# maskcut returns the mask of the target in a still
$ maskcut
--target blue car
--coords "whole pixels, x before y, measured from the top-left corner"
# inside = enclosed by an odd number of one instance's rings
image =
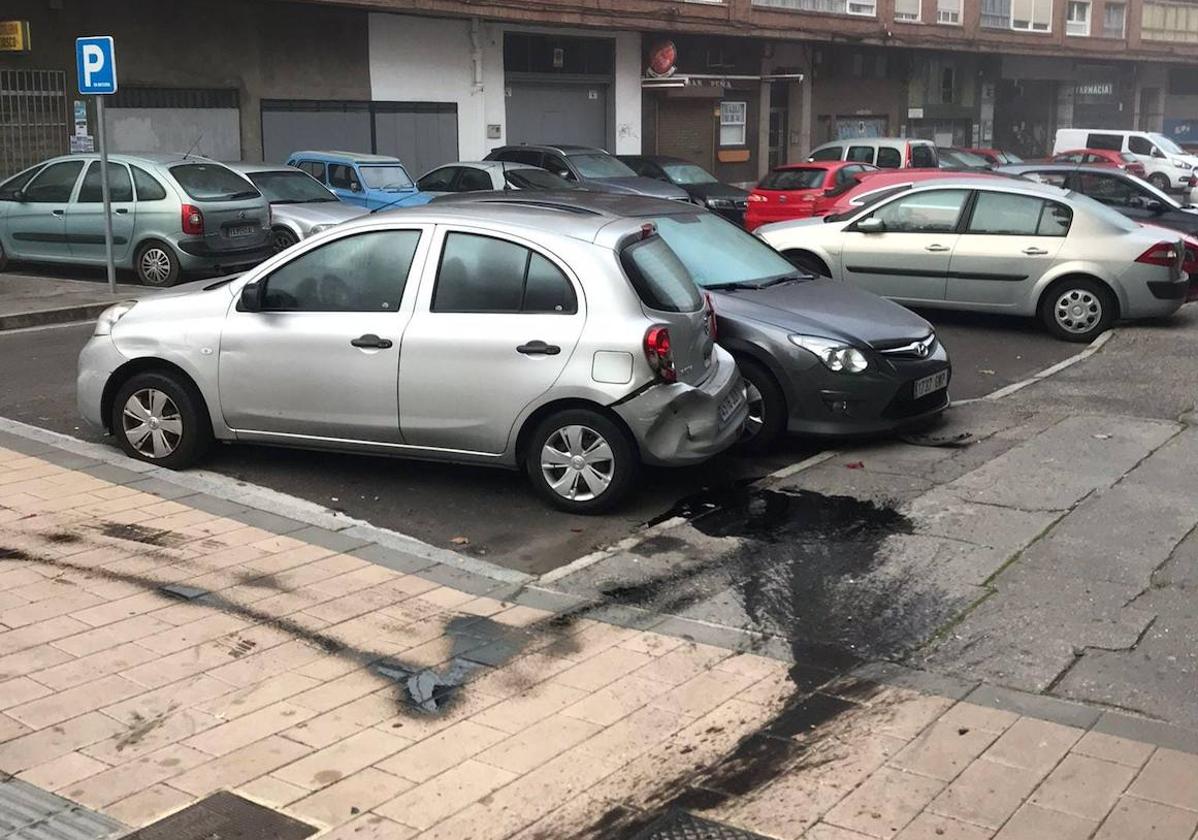
[[[386,207],[416,206],[428,203],[433,196],[420,191],[399,159],[391,156],[335,151],[299,151],[293,153],[287,161],[288,165],[301,169],[325,185],[343,202],[370,210]]]

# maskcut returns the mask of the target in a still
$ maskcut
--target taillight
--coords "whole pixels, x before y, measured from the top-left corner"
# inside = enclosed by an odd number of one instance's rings
[[[196,207],[189,204],[183,204],[181,208],[181,213],[182,229],[184,234],[193,235],[204,235],[204,220],[202,212]]]
[[[1156,265],[1172,268],[1178,261],[1178,251],[1176,243],[1162,242],[1154,245],[1148,249],[1135,260],[1139,263]]]
[[[677,378],[671,351],[670,336],[668,328],[660,325],[655,325],[646,332],[644,343],[645,354],[650,366],[658,377],[665,382],[675,382]]]
[[[1193,188],[1198,186],[1198,179],[1195,175],[1191,175],[1188,181],[1188,187]]]
[[[713,341],[717,338],[717,322],[716,313],[713,300],[709,293],[705,293],[706,305],[707,309],[706,314],[708,328],[708,332]]]

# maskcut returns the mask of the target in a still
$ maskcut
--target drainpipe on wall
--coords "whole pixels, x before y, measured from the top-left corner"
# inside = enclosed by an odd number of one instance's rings
[[[471,18],[470,29],[471,53],[474,75],[474,89],[481,92],[484,88],[483,77],[483,58],[481,38],[481,24],[478,17]]]

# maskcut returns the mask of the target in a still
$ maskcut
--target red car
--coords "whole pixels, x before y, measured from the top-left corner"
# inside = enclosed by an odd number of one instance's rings
[[[963,150],[983,158],[993,166],[999,166],[1013,164],[1018,164],[1024,162],[1021,158],[1013,154],[998,149],[990,148],[965,148]]]
[[[838,192],[821,205],[821,216],[855,211],[868,204],[909,188],[914,184],[930,180],[988,178],[1008,178],[1012,176],[985,170],[966,173],[943,170],[885,170],[863,173],[857,177],[857,183]]]
[[[1055,155],[1049,160],[1054,163],[1070,163],[1092,165],[1106,165],[1115,166],[1131,174],[1142,178],[1146,177],[1146,170],[1143,164],[1132,154],[1117,151],[1100,149],[1082,149],[1062,152]]]
[[[850,161],[814,161],[806,163],[782,165],[771,170],[751,192],[748,198],[744,226],[750,232],[762,224],[825,215],[824,207],[834,201],[837,194],[855,184],[858,175],[877,170],[873,165]]]

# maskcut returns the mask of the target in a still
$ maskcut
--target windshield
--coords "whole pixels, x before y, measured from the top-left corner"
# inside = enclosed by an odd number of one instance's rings
[[[1149,182],[1136,178],[1133,176],[1128,176],[1135,185],[1135,189],[1141,193],[1148,192],[1154,199],[1159,201],[1167,207],[1174,209],[1180,209],[1182,205],[1172,197]]]
[[[271,204],[285,204],[315,202],[334,202],[339,201],[332,193],[304,172],[279,170],[249,173],[249,177]]]
[[[414,185],[405,169],[400,164],[391,164],[389,165],[359,165],[361,175],[367,187],[373,189],[394,190],[414,189]]]
[[[988,162],[983,158],[974,154],[960,150],[948,148],[938,148],[937,152],[942,163],[948,163],[955,166],[971,168],[985,168],[989,166]]]
[[[1164,151],[1170,154],[1184,155],[1188,153],[1172,140],[1166,136],[1158,133],[1150,133],[1148,136],[1152,139],[1154,143]]]
[[[673,183],[681,185],[687,185],[717,183],[717,179],[701,167],[690,163],[662,163],[662,168]]]
[[[1082,209],[1103,222],[1121,231],[1130,232],[1138,229],[1139,225],[1113,208],[1101,203],[1096,200],[1075,191],[1068,191],[1067,196],[1075,205],[1078,209]]]
[[[169,168],[174,178],[190,197],[198,201],[224,201],[256,198],[260,197],[259,191],[248,181],[223,165],[208,163],[179,164]]]
[[[535,168],[505,169],[506,180],[509,184],[517,189],[534,190],[571,190],[580,189],[579,186],[547,171]]]
[[[635,177],[636,173],[622,162],[610,155],[600,152],[568,155],[570,161],[584,178],[602,179],[611,178]]]
[[[740,228],[713,214],[663,215],[655,219],[658,234],[670,247],[700,287],[740,286],[757,286],[797,274],[794,266],[769,246]]]
[[[814,189],[822,186],[826,173],[824,169],[818,168],[805,168],[803,169],[777,169],[770,172],[763,178],[759,185],[759,189],[772,190],[791,190]]]
[[[1023,163],[1023,159],[1017,155],[1007,152],[1003,152],[998,155],[999,159],[1007,164],[1016,164]]]

